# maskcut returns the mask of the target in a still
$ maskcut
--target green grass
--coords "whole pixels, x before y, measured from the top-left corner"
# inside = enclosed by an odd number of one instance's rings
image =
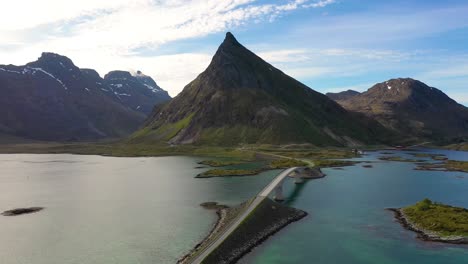
[[[270,168],[277,169],[287,168],[294,167],[301,167],[309,165],[306,162],[295,159],[279,159],[277,160],[273,160],[269,165]]]
[[[438,203],[435,203],[428,199],[424,199],[414,205],[402,208],[403,212],[407,216],[409,221],[417,227],[426,231],[434,232],[441,236],[463,236],[468,237],[468,210],[464,208],[454,207]]]
[[[445,164],[445,168],[448,170],[455,171],[468,172],[468,161],[460,161],[448,160]]]
[[[198,178],[205,178],[218,177],[239,176],[247,176],[256,175],[265,170],[263,169],[212,169],[195,176]]]
[[[416,157],[420,157],[431,158],[434,160],[445,160],[447,159],[445,155],[441,154],[437,154],[423,153],[414,153],[410,154]]]
[[[361,156],[354,154],[350,149],[342,148],[344,149],[328,148],[302,147],[300,145],[294,146],[293,144],[290,148],[273,146],[264,146],[254,147],[253,149],[258,150],[256,151],[264,152],[281,156],[286,156],[292,158],[323,159],[342,159],[355,158]]]
[[[419,170],[440,170],[453,171],[468,172],[468,161],[464,161],[446,160],[445,162],[432,164],[433,163],[423,164],[420,165],[416,168]]]
[[[313,161],[315,166],[321,168],[337,167],[352,166],[359,162],[352,161],[338,160],[315,160]]]
[[[214,160],[205,160],[198,163],[200,164],[207,165],[213,167],[221,167],[233,165],[237,165],[243,163],[239,161],[232,161]]]
[[[252,161],[256,159],[255,152],[248,150],[242,150],[234,148],[215,147],[184,145],[170,146],[166,144],[139,144],[133,143],[131,144],[119,142],[114,142],[110,143],[38,143],[24,144],[2,145],[0,148],[0,153],[66,153],[92,155],[98,155],[124,157],[168,156],[177,156],[181,155],[188,156],[196,156],[213,158],[228,159],[247,161]]]
[[[413,163],[418,162],[422,162],[425,160],[419,160],[403,158],[398,156],[390,156],[388,157],[379,157],[380,160],[390,161],[403,162],[408,162]]]
[[[460,143],[448,145],[442,148],[453,150],[464,151],[468,151],[468,144],[467,142],[464,142]]]
[[[133,143],[141,143],[145,142],[150,144],[159,143],[160,144],[171,139],[176,136],[179,132],[190,124],[190,122],[194,115],[193,113],[188,115],[184,118],[174,123],[166,124],[162,125],[156,129],[154,129],[149,126],[147,126],[139,130],[134,133],[128,138],[128,142]]]

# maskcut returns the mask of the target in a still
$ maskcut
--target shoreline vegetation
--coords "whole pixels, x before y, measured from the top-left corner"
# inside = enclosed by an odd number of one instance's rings
[[[29,154],[71,154],[94,155],[125,157],[171,156],[186,155],[215,158],[236,158],[236,161],[240,163],[257,159],[270,159],[287,158],[312,160],[329,159],[348,159],[360,156],[351,152],[351,148],[341,147],[330,147],[326,148],[309,145],[294,144],[286,145],[252,145],[230,146],[192,145],[171,145],[159,142],[150,142],[149,144],[131,143],[124,141],[107,141],[105,142],[71,142],[67,143],[49,142],[20,143],[14,144],[0,144],[0,153],[5,154],[16,154],[20,153]],[[376,149],[383,148],[386,146],[374,146],[369,148]]]
[[[468,244],[468,209],[435,203],[427,198],[413,205],[402,208],[388,208],[388,210],[392,211],[397,221],[406,229],[416,232],[418,238],[425,241],[429,241],[456,244]]]
[[[262,168],[258,169],[211,169],[205,172],[199,174],[194,178],[206,178],[221,177],[225,177],[246,176],[251,176],[256,175],[262,172],[268,170],[265,168]]]
[[[214,169],[210,169],[197,175],[196,178],[228,177],[238,177],[258,175],[258,174],[269,170],[284,169],[292,167],[303,167],[307,168],[306,172],[311,175],[304,177],[306,178],[316,178],[320,175],[324,176],[324,175],[319,168],[334,167],[350,166],[356,164],[357,162],[350,161],[336,160],[323,160],[311,162],[307,162],[302,160],[281,158],[283,159],[276,159],[272,160],[269,164],[259,168],[249,169],[234,169],[230,168],[226,169],[222,169],[218,168]],[[210,161],[203,163],[204,164],[213,163]],[[314,170],[309,166],[313,164]]]
[[[416,163],[417,165],[415,170],[438,171],[452,171],[463,172],[468,173],[468,161],[449,160],[445,155],[441,154],[416,153],[411,153],[414,157],[427,158],[431,158],[435,163],[424,160],[407,158],[403,158],[399,156],[383,156],[379,157],[380,160],[389,161],[401,162]]]
[[[379,157],[380,160],[388,161],[403,162],[414,163],[423,162],[426,160],[420,160],[405,158],[403,158],[399,156],[385,156],[383,157]]]
[[[244,163],[240,161],[231,161],[213,160],[205,160],[198,162],[198,164],[205,165],[212,167],[222,167],[236,165],[238,165]]]
[[[468,173],[468,161],[445,160],[445,161],[438,163],[422,163],[418,165],[415,169],[418,170],[439,171],[455,171]]]

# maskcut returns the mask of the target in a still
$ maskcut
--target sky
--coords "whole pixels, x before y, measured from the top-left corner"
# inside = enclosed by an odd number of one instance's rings
[[[59,53],[72,59],[78,67],[96,69],[102,77],[110,70],[139,70],[155,79],[158,84],[175,97],[185,86],[207,67],[218,46],[222,42],[227,31],[232,32],[241,43],[267,61],[291,76],[320,92],[336,92],[349,89],[364,91],[375,84],[392,78],[409,77],[420,80],[431,86],[439,88],[460,103],[468,105],[468,0],[393,0],[211,0],[16,0],[3,2],[0,20],[0,64],[10,64],[21,65],[37,59],[43,51]]]

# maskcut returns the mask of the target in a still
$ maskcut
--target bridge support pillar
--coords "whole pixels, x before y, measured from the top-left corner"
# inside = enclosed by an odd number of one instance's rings
[[[295,173],[294,178],[294,183],[297,184],[303,183],[304,181],[300,174],[301,173]]]
[[[275,189],[275,193],[274,200],[279,201],[284,201],[283,190],[283,182],[281,182]]]

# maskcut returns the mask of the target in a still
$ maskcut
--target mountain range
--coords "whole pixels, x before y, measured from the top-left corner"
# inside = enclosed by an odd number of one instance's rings
[[[53,53],[44,53],[35,61],[22,66],[6,65],[0,65],[0,113],[0,134],[38,140],[61,141],[94,140],[104,138],[115,138],[125,136],[135,131],[144,121],[148,113],[152,111],[154,105],[170,99],[169,95],[156,84],[153,79],[139,72],[132,75],[128,72],[114,71],[101,78],[95,70],[78,68],[69,58]]]
[[[440,142],[454,140],[468,137],[468,108],[458,103],[449,97],[439,89],[429,86],[420,81],[409,78],[398,78],[379,83],[362,93],[352,91],[348,91],[336,94],[326,94],[331,98],[335,100],[348,110],[353,112],[360,113],[376,120],[384,126],[393,131],[405,137],[407,141],[428,140],[432,142]]]
[[[384,127],[362,115],[351,113],[326,96],[315,91],[284,73],[259,57],[239,43],[231,33],[227,33],[223,42],[219,47],[206,70],[184,88],[182,92],[166,104],[156,107],[146,122],[146,126],[132,136],[131,142],[144,142],[148,143],[167,142],[173,144],[210,144],[217,145],[310,143],[319,146],[343,146],[375,143],[384,141],[390,134]]]
[[[35,61],[22,66],[0,65],[0,142],[16,140],[21,138],[50,141],[86,141],[131,136],[127,142],[150,144],[182,144],[231,146],[242,144],[310,144],[318,146],[353,146],[369,144],[392,144],[425,140],[433,142],[451,141],[456,142],[468,138],[468,108],[459,104],[441,91],[416,80],[408,78],[392,79],[375,85],[363,93],[351,90],[323,95],[282,72],[240,44],[231,33],[227,33],[225,38],[214,55],[208,67],[191,82],[173,99],[150,77],[141,72],[111,71],[102,78],[95,70],[79,68],[68,58],[54,53],[44,53]]]

